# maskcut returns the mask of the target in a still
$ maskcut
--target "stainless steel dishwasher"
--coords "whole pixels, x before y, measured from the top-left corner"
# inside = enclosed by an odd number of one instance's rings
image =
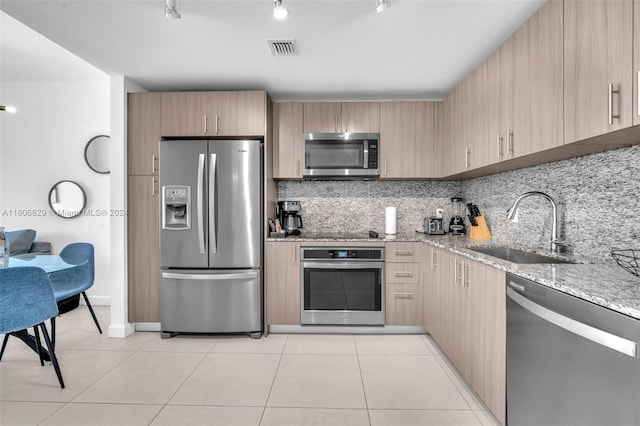
[[[599,425],[640,425],[640,362],[636,351],[640,339],[640,321],[589,302],[507,273],[507,425]]]

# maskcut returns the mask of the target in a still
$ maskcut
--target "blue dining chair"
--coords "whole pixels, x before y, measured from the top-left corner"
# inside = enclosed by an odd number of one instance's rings
[[[54,318],[58,313],[57,303],[47,274],[42,269],[35,267],[0,268],[0,334],[7,334],[21,331],[34,327],[36,351],[40,357],[41,365],[44,365],[39,333],[39,328],[42,333],[61,388],[65,387],[58,362],[54,352],[53,345],[44,323],[48,319]]]
[[[49,277],[54,294],[57,302],[81,294],[84,299],[96,325],[100,334],[103,334],[98,320],[86,294],[85,291],[93,286],[95,274],[94,247],[92,244],[83,242],[69,244],[62,249],[60,256],[65,262],[73,264],[81,264],[81,266],[68,270],[51,273]],[[51,319],[53,343],[55,347],[55,318]]]

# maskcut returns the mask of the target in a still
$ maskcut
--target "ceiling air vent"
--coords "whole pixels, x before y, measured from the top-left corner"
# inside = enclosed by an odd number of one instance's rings
[[[298,55],[298,52],[295,39],[290,39],[286,40],[267,40],[268,45],[272,56],[289,56]]]

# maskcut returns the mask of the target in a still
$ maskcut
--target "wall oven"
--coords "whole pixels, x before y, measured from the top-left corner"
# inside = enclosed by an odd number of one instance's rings
[[[380,174],[378,155],[379,149],[379,133],[304,133],[303,178],[336,178],[340,179],[363,178],[377,178]]]
[[[385,325],[384,249],[375,247],[338,247],[320,247],[314,248],[306,247],[301,249],[301,325]]]

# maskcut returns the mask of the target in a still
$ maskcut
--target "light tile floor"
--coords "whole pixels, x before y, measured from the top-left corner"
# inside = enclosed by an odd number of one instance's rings
[[[60,389],[52,365],[41,367],[35,354],[16,338],[11,337],[0,366],[0,426],[18,425],[225,425],[374,425],[406,426],[417,425],[496,425],[496,420],[467,385],[429,336],[413,335],[275,335],[257,340],[242,336],[226,337],[204,337],[180,336],[163,340],[156,332],[139,332],[123,340],[99,335],[85,305],[57,319],[57,353],[67,388]],[[108,329],[110,308],[100,306],[96,308],[103,329]]]

